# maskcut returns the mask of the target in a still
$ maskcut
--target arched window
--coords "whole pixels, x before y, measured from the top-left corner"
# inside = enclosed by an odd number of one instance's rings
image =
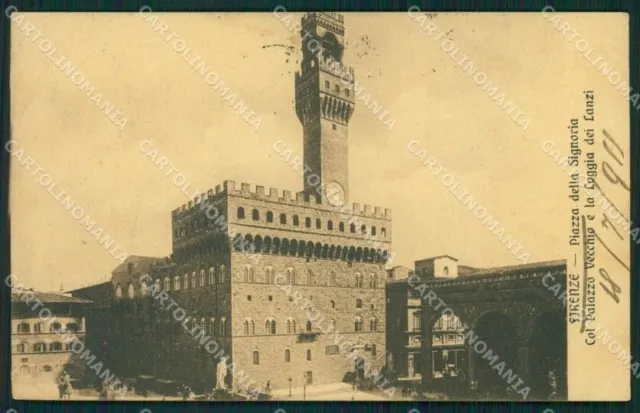
[[[171,290],[170,285],[170,279],[169,277],[165,277],[163,281],[163,284],[164,290],[169,291]]]
[[[361,307],[362,309],[363,304],[362,299],[358,299],[360,298],[356,299],[356,308],[360,309]]]
[[[297,325],[296,320],[292,318],[288,318],[285,323],[285,327],[287,335],[288,334],[295,334],[297,330]]]
[[[189,278],[187,273],[185,273],[183,277],[183,289],[185,289],[185,290],[189,288]]]
[[[336,273],[332,271],[330,274],[329,279],[329,286],[336,286]]]
[[[327,229],[329,230],[333,230],[333,223],[330,219],[327,223]]]
[[[54,342],[50,344],[50,351],[62,351],[62,343],[58,342]]]
[[[161,282],[160,278],[156,278],[155,280],[156,292],[160,291],[161,289]]]
[[[55,322],[50,325],[50,332],[55,333],[60,332],[62,328],[62,326],[59,322]]]
[[[122,289],[120,285],[118,283],[115,290],[115,294],[116,298],[121,298],[122,296]]]
[[[357,287],[361,288],[363,285],[363,279],[362,274],[358,273],[355,273],[355,287]]]
[[[306,322],[306,330],[307,332],[311,332],[312,330],[312,323],[310,320]]]
[[[345,223],[341,222],[339,224],[339,230],[340,232],[344,232],[345,229],[344,224]]]
[[[280,224],[284,224],[283,225],[287,223],[287,221],[286,214],[282,213],[281,215],[280,213]]]
[[[292,268],[287,268],[285,271],[285,275],[287,284],[291,284],[292,285],[296,283],[295,278],[296,277],[295,270]]]
[[[203,270],[200,270],[199,281],[199,285],[200,287],[204,287],[205,285],[205,270],[201,269]]]
[[[225,265],[221,265],[220,267],[219,280],[220,283],[224,283],[226,278],[226,269]]]
[[[373,317],[370,320],[370,331],[377,331],[377,318]]]
[[[274,319],[272,318],[268,318],[265,322],[265,333],[271,335],[275,335],[276,333],[276,323]]]
[[[363,225],[361,227],[361,234],[364,235],[366,234],[366,227],[367,226]]]
[[[311,226],[311,219],[308,217],[306,217],[305,220],[305,226],[306,228],[310,228]]]
[[[240,219],[244,219],[245,217],[245,212],[243,207],[238,207],[237,212],[237,218]]]
[[[259,365],[259,352],[257,351],[253,351],[253,364],[255,365]]]
[[[284,361],[286,362],[290,362],[291,360],[291,354],[290,349],[285,349],[284,356]]]
[[[259,211],[257,209],[253,209],[252,212],[252,220],[255,221],[259,221],[260,217],[259,215]]]
[[[251,283],[255,282],[254,273],[254,269],[251,265],[247,265],[244,267],[243,274],[243,281],[246,282]]]
[[[306,349],[306,356],[308,361],[311,361],[312,360],[311,351],[309,348],[307,351]]]
[[[307,275],[306,285],[315,285],[315,274],[310,270],[308,270]]]
[[[146,280],[142,280],[141,283],[141,294],[143,297],[148,295],[149,293],[149,289]]]
[[[44,365],[42,369],[44,373],[45,372],[52,372],[52,367],[49,365]]]
[[[215,283],[215,270],[212,266],[209,270],[209,285],[214,285]]]
[[[129,283],[128,288],[128,296],[131,300],[132,299],[135,297],[135,291],[133,283]]]
[[[376,228],[377,227],[373,226],[371,228],[371,235],[375,236],[377,231],[376,232]]]
[[[173,282],[173,290],[176,291],[180,290],[181,281],[179,276],[175,276]]]
[[[443,274],[444,276],[448,276],[449,275],[449,271],[448,266],[445,266],[443,270]]]
[[[299,226],[299,219],[298,215],[294,215],[293,218],[293,225],[295,226]]]
[[[355,233],[356,231],[356,229],[355,224],[351,224],[350,227],[350,231],[351,233]]]
[[[254,335],[255,333],[255,324],[253,320],[254,319],[245,319],[244,324],[244,334],[247,335]]]
[[[38,322],[34,324],[34,333],[42,333],[44,332],[43,323],[39,322]],[[74,324],[76,323],[71,323]]]
[[[359,317],[355,317],[354,322],[354,330],[357,332],[359,332],[363,330],[363,323],[362,318],[358,316]]]
[[[330,300],[330,305],[331,309],[335,309],[335,302],[334,300]]]
[[[381,235],[384,237],[386,237],[386,230],[383,226],[381,229]]]
[[[196,272],[194,271],[192,272],[191,281],[191,288],[196,288],[197,284]]]
[[[370,288],[378,288],[378,278],[376,274],[371,272],[369,281],[370,285]]]
[[[270,211],[268,211],[266,215],[266,219],[268,223],[272,223],[273,221],[273,213]]]
[[[215,318],[210,318],[209,323],[209,330],[211,335],[215,335],[217,334],[216,327]]]
[[[226,322],[226,318],[224,317],[222,317],[220,321],[220,330],[219,335],[221,336],[225,336],[227,335]]]
[[[26,351],[27,345],[24,343],[22,343],[17,345],[17,352],[20,353],[25,353]]]
[[[30,333],[30,324],[29,324],[25,322],[22,322],[18,324],[17,328],[17,332],[20,333]]]
[[[39,342],[34,344],[34,352],[46,352],[46,343],[42,342]]]
[[[267,267],[265,270],[265,283],[272,284],[276,283],[275,282],[275,272],[273,268],[274,267]]]
[[[316,229],[321,229],[321,220],[322,219],[318,218],[316,220]]]

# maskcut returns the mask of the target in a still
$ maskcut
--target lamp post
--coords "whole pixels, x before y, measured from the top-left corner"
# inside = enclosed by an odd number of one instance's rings
[[[292,395],[292,391],[291,386],[292,378],[290,377],[288,378],[289,384],[289,396],[291,399]]]
[[[303,400],[306,400],[306,391],[307,377],[307,373],[304,373],[303,378]]]

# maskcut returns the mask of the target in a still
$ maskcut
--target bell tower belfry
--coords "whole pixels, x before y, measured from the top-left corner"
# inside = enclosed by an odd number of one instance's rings
[[[354,73],[352,68],[343,64],[342,59],[344,48],[344,22],[342,14],[333,12],[312,12],[305,15],[302,19],[301,32],[303,56],[300,71],[296,72],[295,81],[295,97],[296,113],[303,126],[304,152],[304,162],[308,171],[304,176],[304,192],[312,197],[318,195],[336,206],[341,206],[346,202],[348,195],[348,124],[355,106],[354,93]]]

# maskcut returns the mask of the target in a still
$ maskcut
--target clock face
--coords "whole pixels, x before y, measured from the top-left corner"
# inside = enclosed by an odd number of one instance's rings
[[[345,193],[343,187],[339,183],[335,181],[331,181],[327,186],[325,192],[327,198],[330,203],[334,206],[342,206],[345,201]]]

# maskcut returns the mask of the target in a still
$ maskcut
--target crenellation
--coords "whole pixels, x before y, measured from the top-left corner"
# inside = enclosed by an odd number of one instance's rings
[[[392,218],[392,216],[391,209],[387,208],[385,208],[385,218],[389,220],[393,219]]]
[[[235,192],[235,181],[230,180],[226,180],[223,184],[224,189],[227,193],[231,193]]]
[[[276,201],[279,199],[278,194],[278,189],[276,188],[270,188],[269,193],[269,199],[275,201]]]
[[[265,196],[265,187],[260,185],[257,185],[256,188],[256,194],[258,198],[263,199]]]
[[[289,190],[283,190],[283,196],[281,200],[285,202],[289,202],[293,201],[292,197],[291,196],[291,191]]]
[[[361,213],[360,204],[358,203],[353,203],[352,206],[352,212],[356,215],[360,215]]]
[[[241,192],[246,195],[250,194],[251,192],[251,184],[242,182],[241,185]]]
[[[221,193],[222,191],[222,184],[221,186],[220,184],[215,186],[215,194],[217,195]]]
[[[371,215],[372,213],[372,209],[371,205],[364,204],[364,214],[367,215]]]
[[[303,192],[299,192],[297,193],[296,194],[296,204],[301,205],[308,205],[308,202],[305,201],[305,195]]]

